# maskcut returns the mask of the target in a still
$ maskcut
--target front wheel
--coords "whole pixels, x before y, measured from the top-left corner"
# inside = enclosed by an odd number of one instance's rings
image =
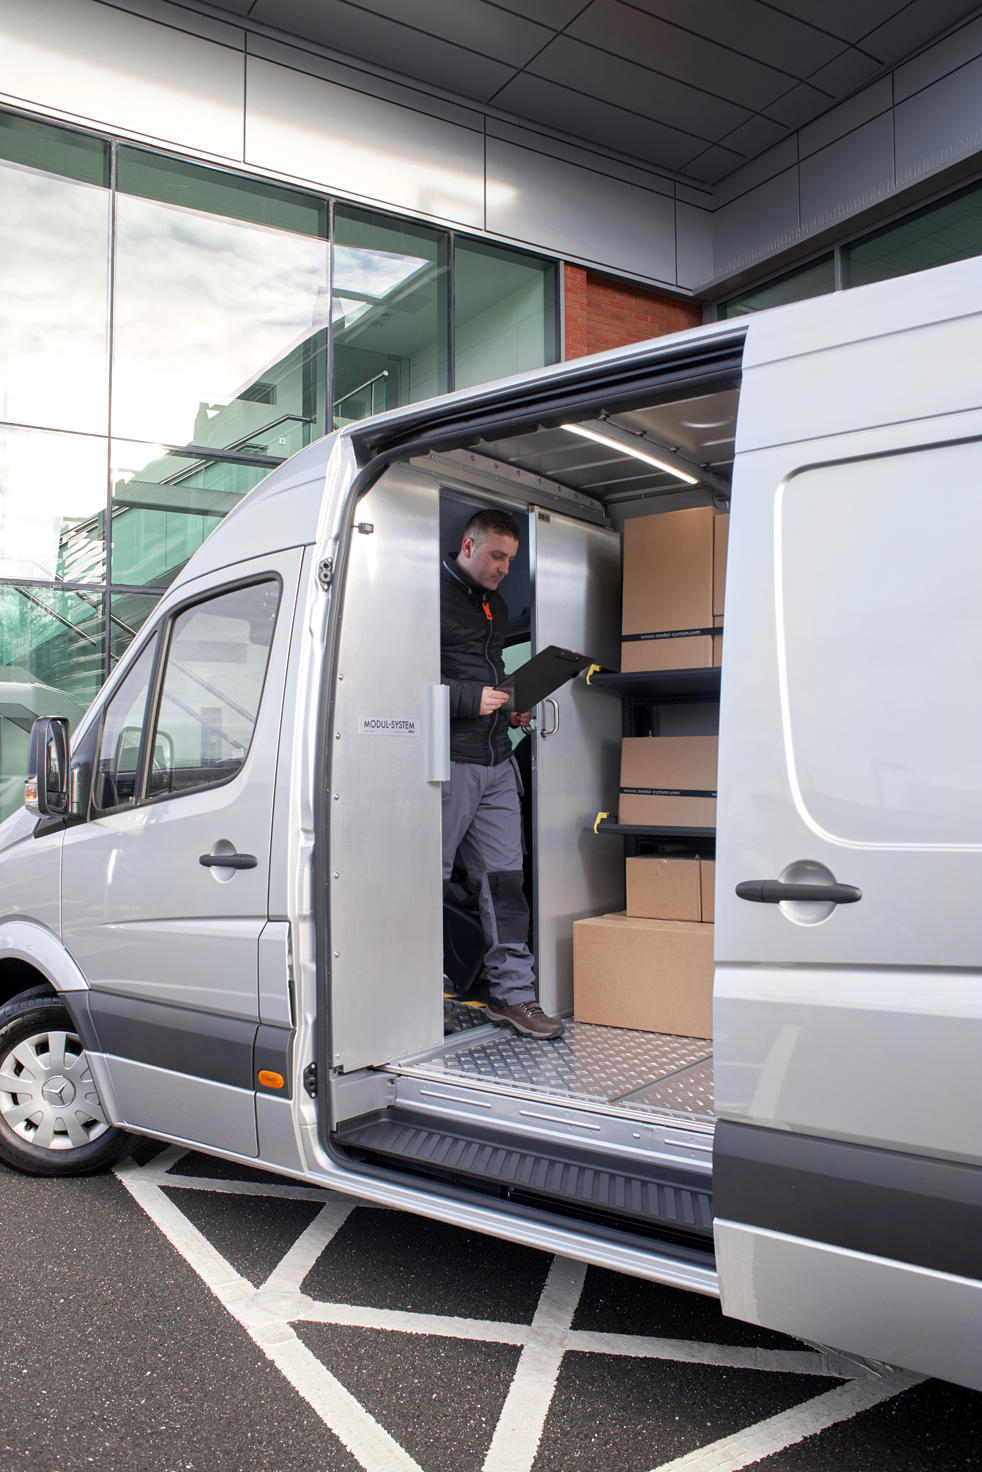
[[[0,1161],[19,1171],[33,1175],[66,1176],[91,1173],[115,1161],[126,1149],[130,1136],[107,1122],[83,1047],[66,1009],[54,994],[23,995],[0,1007]]]

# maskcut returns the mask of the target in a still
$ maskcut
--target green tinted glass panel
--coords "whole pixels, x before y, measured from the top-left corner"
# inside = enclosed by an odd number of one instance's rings
[[[118,149],[117,178],[119,191],[147,199],[321,238],[327,235],[327,202],[317,198],[262,182],[123,146]]]
[[[112,594],[110,601],[110,611],[108,635],[110,670],[114,667],[144,623],[150,618],[159,603],[161,595],[152,593],[125,592]]]
[[[113,428],[116,435],[163,444],[265,449],[284,457],[324,432],[329,254],[323,205],[299,195],[146,154],[122,150],[121,179],[126,186],[118,196],[114,327]]]
[[[976,184],[843,248],[842,253],[843,286],[856,286],[915,272],[982,254],[982,185]]]
[[[731,318],[833,292],[835,287],[834,256],[830,254],[810,265],[753,289],[720,305],[717,310],[719,320]]]
[[[448,390],[448,240],[445,233],[360,211],[335,209],[332,321],[334,340],[334,422],[335,428],[396,406],[420,401]]]
[[[104,537],[108,465],[107,440],[87,436],[0,427],[0,578],[80,582],[103,582],[105,563]]]
[[[108,142],[45,123],[0,112],[0,157],[28,168],[107,188],[110,180],[110,151]]]
[[[556,264],[477,242],[458,242],[455,248],[454,314],[455,318],[455,388],[464,388],[539,368],[556,361]]]
[[[73,728],[94,697],[102,681],[103,653],[103,593],[99,590],[69,591],[27,583],[0,585],[0,820],[23,805],[30,728],[37,716],[67,716]]]
[[[232,507],[270,472],[267,468],[217,461],[143,445],[115,442],[113,448],[112,583],[163,587],[171,582]]]

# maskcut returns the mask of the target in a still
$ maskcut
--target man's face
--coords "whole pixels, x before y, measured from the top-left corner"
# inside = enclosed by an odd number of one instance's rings
[[[458,562],[478,584],[490,590],[496,590],[500,582],[508,573],[518,549],[518,541],[504,533],[491,532],[477,545],[472,537],[464,537]]]

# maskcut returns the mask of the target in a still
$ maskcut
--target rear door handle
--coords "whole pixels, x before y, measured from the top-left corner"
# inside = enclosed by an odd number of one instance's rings
[[[256,856],[238,853],[228,854],[215,854],[209,853],[199,856],[199,865],[206,867],[219,867],[246,870],[257,867],[258,863]]]
[[[792,883],[775,880],[743,881],[736,885],[736,894],[741,899],[761,903],[778,904],[785,901],[807,901],[837,904],[846,904],[858,902],[862,896],[860,888],[843,884],[812,884]]]

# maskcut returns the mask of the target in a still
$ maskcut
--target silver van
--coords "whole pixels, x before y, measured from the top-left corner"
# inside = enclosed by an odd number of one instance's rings
[[[728,1316],[982,1389],[982,260],[977,259],[660,339],[357,422],[295,454],[240,503],[189,562],[74,732],[53,717],[35,723],[27,804],[0,826],[0,1158],[35,1174],[86,1173],[116,1157],[132,1131],[719,1299]],[[714,1042],[573,1023],[559,1042],[529,1042],[459,1006],[463,1026],[445,1038],[440,784],[448,775],[448,708],[440,675],[439,564],[453,534],[476,506],[505,506],[524,528],[511,605],[516,659],[554,644],[589,654],[602,673],[578,676],[540,709],[528,750],[534,946],[542,1006],[573,1015],[573,922],[624,909],[624,852],[716,852]],[[733,487],[723,667],[674,677],[619,674],[622,518],[727,502]],[[621,829],[614,817],[622,734],[714,732],[719,721],[718,830]]]

